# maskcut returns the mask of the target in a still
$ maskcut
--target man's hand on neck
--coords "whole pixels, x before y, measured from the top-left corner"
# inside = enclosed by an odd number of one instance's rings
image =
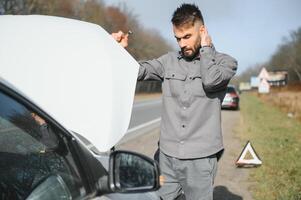
[[[211,47],[212,45],[212,40],[209,34],[208,33],[207,28],[204,26],[203,26],[200,31],[201,33],[201,47],[205,47],[207,46]]]

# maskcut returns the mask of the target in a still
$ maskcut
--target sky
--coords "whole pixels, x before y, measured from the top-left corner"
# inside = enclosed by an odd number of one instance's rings
[[[200,0],[196,1],[170,0],[103,0],[108,5],[118,5],[121,3],[126,3],[128,9],[138,16],[140,23],[146,28],[155,29],[159,31],[163,37],[167,39],[173,46],[177,48],[177,44],[172,31],[172,27],[170,20],[174,10],[182,3],[195,3],[200,9],[203,15],[206,26],[217,51],[228,54],[236,58],[239,64],[238,69],[239,74],[244,71],[253,66],[268,61],[278,47],[283,41],[284,37],[289,37],[290,33],[301,27],[301,0]]]

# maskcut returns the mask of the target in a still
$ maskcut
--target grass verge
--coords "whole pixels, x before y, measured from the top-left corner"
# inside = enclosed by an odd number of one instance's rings
[[[239,130],[239,134],[243,141],[250,140],[263,162],[262,166],[251,170],[250,175],[250,180],[254,183],[251,187],[251,192],[256,200],[262,200],[301,200],[301,123],[296,120],[289,118],[277,108],[261,101],[255,95],[247,94],[241,94],[241,118]]]

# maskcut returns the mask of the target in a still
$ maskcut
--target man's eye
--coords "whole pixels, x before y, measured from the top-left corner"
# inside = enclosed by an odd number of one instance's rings
[[[185,37],[184,35],[184,39],[189,39],[190,37],[190,35],[186,35]]]

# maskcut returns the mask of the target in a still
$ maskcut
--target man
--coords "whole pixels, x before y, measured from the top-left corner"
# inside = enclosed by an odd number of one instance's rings
[[[221,103],[224,97],[227,85],[236,72],[237,68],[237,62],[234,58],[216,51],[204,23],[202,15],[198,7],[193,4],[183,4],[175,10],[172,17],[173,31],[181,51],[168,53],[156,59],[140,62],[140,66],[138,80],[157,80],[162,82],[162,89],[163,93],[162,98],[163,103],[160,142],[160,166],[162,174],[165,178],[165,183],[158,192],[162,199],[175,199],[184,191],[186,199],[193,200],[205,199],[208,200],[213,200],[213,184],[217,169],[217,154],[223,150],[223,146],[221,130]],[[126,47],[128,38],[126,34],[119,32],[111,34],[122,46]]]

